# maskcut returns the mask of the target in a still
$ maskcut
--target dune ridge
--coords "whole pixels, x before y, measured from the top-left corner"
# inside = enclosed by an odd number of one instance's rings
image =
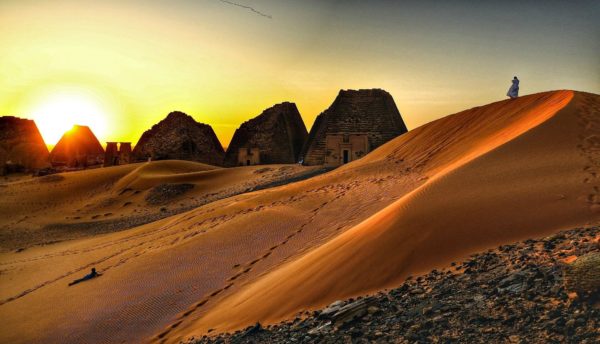
[[[461,157],[448,158],[436,169],[437,174],[427,182],[363,222],[300,258],[289,263],[220,303],[196,323],[196,333],[206,333],[210,328],[218,331],[238,329],[258,321],[272,323],[294,315],[298,311],[322,306],[337,299],[364,294],[399,284],[408,275],[421,273],[471,253],[503,243],[549,233],[598,220],[597,205],[589,202],[586,172],[591,166],[585,164],[599,156],[587,156],[582,149],[583,141],[592,139],[597,132],[580,137],[581,130],[596,129],[598,119],[593,114],[584,118],[583,112],[593,110],[598,114],[598,96],[563,91],[552,94],[532,106],[526,104],[520,110],[528,113],[501,130],[487,136],[484,129],[478,145],[462,148]],[[396,146],[398,142],[392,142],[367,157],[363,163],[387,153],[387,149]],[[458,114],[442,120],[455,121],[467,116]],[[584,108],[592,99],[596,109]],[[592,119],[597,123],[584,123]]]

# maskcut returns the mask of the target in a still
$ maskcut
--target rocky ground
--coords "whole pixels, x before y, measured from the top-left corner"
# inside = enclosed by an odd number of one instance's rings
[[[371,342],[420,343],[600,343],[600,276],[596,267],[594,280],[586,286],[587,292],[574,293],[571,272],[579,256],[600,258],[600,226],[567,231],[545,238],[501,246],[494,250],[474,255],[463,263],[452,263],[448,269],[433,271],[426,275],[409,279],[397,288],[371,296],[335,302],[325,309],[301,314],[293,321],[265,327],[258,324],[239,332],[192,340],[191,343],[363,343]]]
[[[149,193],[146,197],[146,201],[148,204],[155,205],[164,204],[194,188],[194,184],[184,183],[177,184],[170,183],[166,184],[162,184],[158,185],[151,189]]]

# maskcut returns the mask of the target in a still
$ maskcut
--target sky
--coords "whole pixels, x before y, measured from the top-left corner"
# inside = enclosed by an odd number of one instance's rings
[[[135,144],[143,132],[175,110],[186,112],[200,122],[210,124],[225,148],[239,125],[276,103],[291,101],[296,103],[309,130],[317,116],[332,103],[340,89],[381,88],[391,93],[409,129],[458,111],[504,99],[512,77],[519,76],[521,95],[563,88],[600,93],[600,1],[466,1],[308,0],[84,1],[60,1],[0,0],[0,114],[35,119],[47,144],[52,146],[72,124],[89,125],[101,141],[130,141]]]

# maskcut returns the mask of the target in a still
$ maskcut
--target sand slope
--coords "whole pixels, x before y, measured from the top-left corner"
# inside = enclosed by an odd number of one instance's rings
[[[471,123],[479,110],[459,114],[423,128],[411,137],[402,137],[375,152],[368,160],[387,154],[392,147],[411,144],[403,150],[423,148],[431,138],[425,132],[443,123],[456,122],[448,131],[459,127],[438,158],[437,172],[429,181],[353,228],[297,260],[268,275],[219,304],[196,324],[200,334],[208,329],[231,330],[257,321],[272,322],[291,316],[298,310],[321,306],[337,299],[365,293],[396,285],[408,275],[421,273],[473,252],[502,243],[549,233],[600,219],[597,181],[592,170],[599,167],[599,96],[578,94],[570,104],[572,92],[558,92],[536,99],[532,96],[513,103],[500,106],[494,117],[488,115],[487,123]],[[496,131],[489,131],[499,118],[509,114],[511,106],[521,113]],[[489,111],[501,104],[494,104],[482,110]],[[480,124],[476,134],[469,132]],[[454,144],[461,153],[452,152]],[[393,153],[403,155],[402,148]]]
[[[0,313],[3,323],[0,327],[0,342],[136,342],[143,338],[156,338],[172,326],[192,320],[220,299],[269,270],[344,231],[393,201],[421,182],[417,171],[397,171],[396,164],[382,165],[338,173],[333,172],[288,185],[244,194],[216,201],[186,212],[128,230],[98,235],[91,238],[67,241],[51,245],[31,247],[22,252],[0,252]],[[101,278],[72,287],[66,287],[69,282],[84,275],[93,265],[104,274]],[[247,175],[242,174],[227,183],[245,183]],[[280,166],[271,172],[276,174],[289,170],[291,166]],[[254,167],[257,172],[271,166]],[[168,333],[167,339],[177,333]]]
[[[408,274],[420,272],[486,247],[597,220],[598,132],[598,96],[565,91],[537,94],[467,110],[420,127],[386,144],[364,158],[329,173],[284,186],[239,195],[215,201],[183,213],[128,230],[28,249],[19,253],[0,253],[0,342],[103,342],[176,341],[212,328],[231,329],[259,321],[268,322],[290,317],[300,309],[317,307],[343,297],[384,288],[402,280]],[[143,178],[127,177],[125,170],[113,183],[121,183],[118,188],[139,188],[179,178],[148,170]],[[105,274],[97,279],[69,288],[66,283],[84,274],[93,265]],[[219,184],[205,176],[220,170],[201,171],[208,185]],[[247,173],[226,178],[241,183],[247,179]]]

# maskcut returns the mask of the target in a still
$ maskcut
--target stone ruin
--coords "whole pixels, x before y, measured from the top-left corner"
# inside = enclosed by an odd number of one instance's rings
[[[114,166],[128,164],[131,162],[131,152],[132,154],[131,142],[107,142],[104,159],[104,167]]]
[[[234,150],[232,149],[232,155],[238,159],[233,163],[227,165],[230,166],[257,165],[261,164],[261,155],[259,147],[248,147],[246,148],[239,148],[236,155]]]
[[[119,147],[119,164],[129,164],[131,161],[132,147],[131,142],[120,142]]]
[[[105,153],[99,141],[88,126],[74,125],[73,128],[65,132],[50,154],[50,160],[53,167],[86,168],[86,167],[99,165],[103,163]]]
[[[380,89],[367,89],[365,90],[341,90],[332,105],[317,117],[302,151],[303,165],[317,165],[336,166],[347,163],[360,158],[390,140],[408,131],[392,97],[388,92]]]
[[[137,161],[158,160],[163,160],[170,159],[194,161],[214,165],[221,165],[223,161],[224,151],[222,146],[210,125],[197,122],[190,116],[182,112],[177,111],[169,113],[166,118],[142,134],[132,153],[133,158]]]
[[[0,176],[12,172],[30,172],[49,167],[49,153],[45,143],[34,121],[10,116],[0,117]]]
[[[230,166],[269,164],[288,164],[298,162],[299,155],[308,133],[299,111],[294,103],[285,102],[276,105],[263,111],[260,115],[242,124],[235,132],[225,156],[224,165]]]

